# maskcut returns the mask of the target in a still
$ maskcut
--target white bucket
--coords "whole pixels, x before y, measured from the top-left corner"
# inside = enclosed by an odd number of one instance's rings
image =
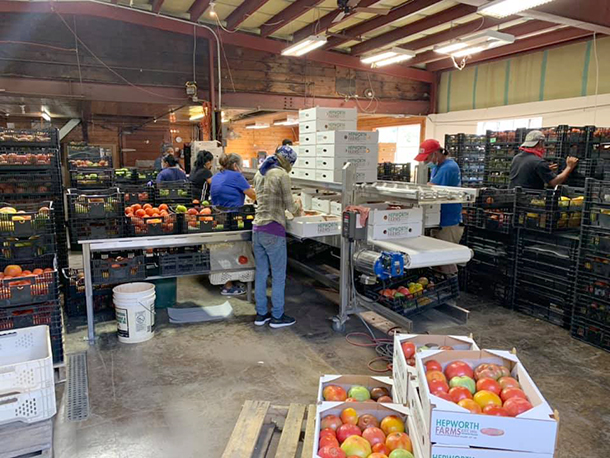
[[[155,285],[151,283],[138,282],[120,285],[113,288],[113,300],[115,308],[118,331],[118,340],[123,343],[138,343],[146,341],[154,337],[155,317]]]

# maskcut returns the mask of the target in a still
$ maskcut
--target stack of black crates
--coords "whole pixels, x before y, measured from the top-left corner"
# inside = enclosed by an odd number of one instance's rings
[[[1,331],[39,325],[49,325],[54,364],[62,363],[64,359],[64,336],[58,272],[58,267],[68,265],[68,253],[65,227],[58,133],[57,129],[18,130],[13,129],[0,129],[0,230],[0,319]]]
[[[378,163],[378,180],[384,181],[388,181],[411,182],[411,163],[401,164],[397,164],[388,162]]]
[[[70,181],[70,187],[74,189],[85,190],[105,190],[115,185],[114,171],[112,161],[112,154],[110,150],[99,146],[89,145],[79,145],[71,144],[66,146],[66,151]]]
[[[482,187],[484,184],[487,137],[483,135],[484,136],[465,134],[458,134],[454,135],[447,135],[445,139],[445,147],[451,156],[455,158],[460,166],[462,177],[462,185],[465,187]]]

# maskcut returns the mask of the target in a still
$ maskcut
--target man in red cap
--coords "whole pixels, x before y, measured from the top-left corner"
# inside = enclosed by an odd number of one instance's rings
[[[448,157],[448,152],[443,148],[437,140],[429,139],[423,142],[420,146],[420,151],[414,160],[426,163],[432,170],[429,184],[433,185],[457,187],[461,186],[461,173],[458,164],[452,159]],[[465,228],[459,224],[462,222],[462,204],[441,204],[441,212],[440,229],[433,229],[430,234],[435,238],[457,244],[460,242]],[[457,274],[457,266],[454,264],[439,267],[442,272],[448,274]]]

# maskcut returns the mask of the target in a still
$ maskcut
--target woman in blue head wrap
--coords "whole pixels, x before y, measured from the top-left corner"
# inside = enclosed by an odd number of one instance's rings
[[[283,145],[276,150],[275,155],[269,157],[263,162],[254,178],[258,206],[253,224],[253,247],[256,264],[255,295],[256,301],[256,312],[255,325],[261,326],[269,322],[271,328],[279,328],[293,325],[297,321],[284,313],[286,269],[287,262],[285,210],[297,215],[301,212],[300,201],[292,198],[290,172],[297,159],[297,155],[290,145]],[[269,313],[266,291],[270,268],[272,275],[272,307]]]

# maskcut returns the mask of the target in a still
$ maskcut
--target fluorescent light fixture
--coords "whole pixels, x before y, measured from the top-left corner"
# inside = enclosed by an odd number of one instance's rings
[[[500,18],[508,16],[548,3],[554,0],[496,0],[489,3],[478,8],[478,13],[495,17]]]
[[[463,49],[469,46],[468,43],[464,42],[456,42],[451,44],[443,46],[437,47],[433,50],[437,53],[444,54],[450,54],[455,51],[457,51],[461,49]]]
[[[196,114],[189,117],[189,121],[195,121],[204,118],[205,114],[203,113],[199,114]]]
[[[379,52],[370,55],[364,56],[360,59],[361,63],[366,64],[372,64],[379,61],[384,60],[391,57],[395,56],[398,54],[396,52],[392,50],[387,50],[389,51]]]
[[[401,62],[412,59],[415,55],[415,53],[403,54],[402,53],[397,55],[372,64],[372,68],[376,68],[385,66]]]
[[[286,117],[288,118],[279,119],[274,121],[273,124],[275,126],[286,126],[297,125],[299,122],[298,118],[290,117]]]
[[[457,58],[471,55],[479,53],[486,49],[485,47],[481,46],[473,46],[451,53],[452,56]]]
[[[269,123],[251,123],[253,124],[248,124],[246,125],[246,129],[265,129],[270,127]]]
[[[326,44],[327,38],[323,36],[311,36],[303,40],[282,50],[281,54],[285,56],[301,56]]]
[[[400,48],[391,48],[391,49],[366,55],[361,58],[361,62],[364,64],[371,64],[372,68],[380,67],[408,60],[414,57],[415,53],[411,51]]]
[[[41,117],[45,120],[49,122],[51,121],[51,117],[49,113],[43,109],[43,111],[41,113]]]

